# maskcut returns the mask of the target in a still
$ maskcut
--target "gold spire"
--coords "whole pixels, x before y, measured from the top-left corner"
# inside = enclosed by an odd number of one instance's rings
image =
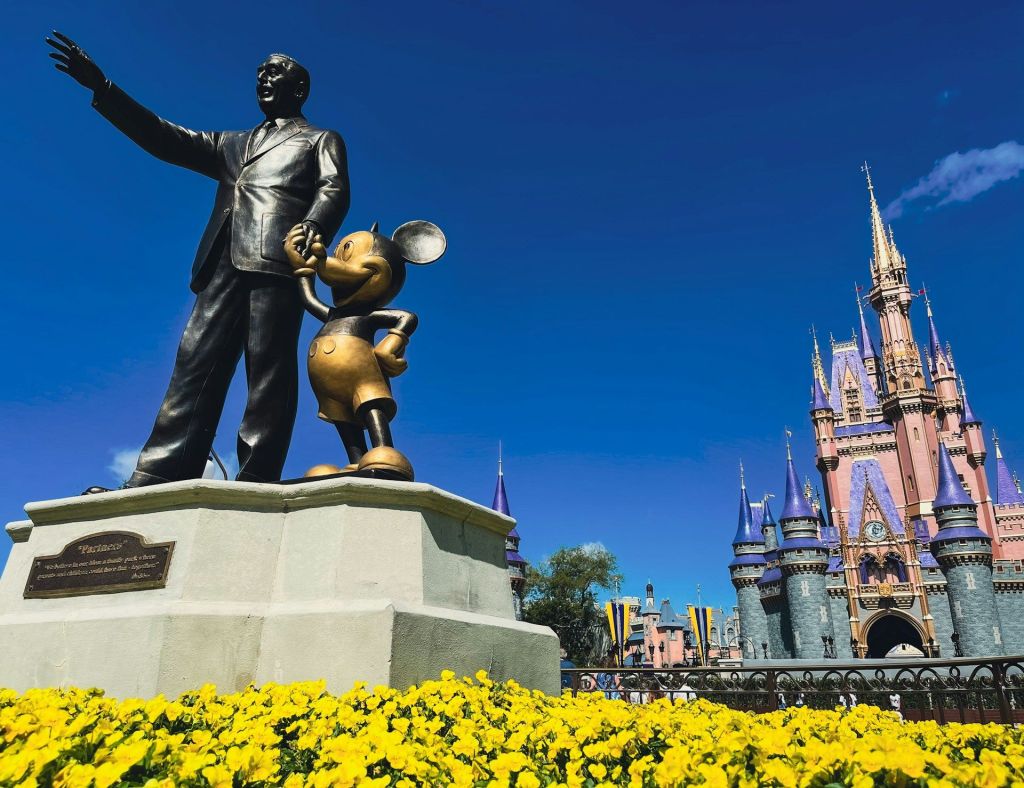
[[[892,225],[888,225],[888,239],[893,261],[898,265],[902,262],[902,256],[895,243]]]
[[[810,330],[813,340],[812,368],[814,377],[818,380],[826,397],[830,395],[829,386],[824,371],[822,359],[816,333],[816,328],[812,325]]]
[[[865,161],[861,169],[866,176],[869,193],[874,255],[874,268],[880,273],[887,271],[895,266],[885,228],[875,196],[869,168]]]
[[[930,299],[927,292],[927,288],[922,281],[921,294],[925,298],[926,310],[926,316],[929,318],[933,318],[933,315],[930,303]]]

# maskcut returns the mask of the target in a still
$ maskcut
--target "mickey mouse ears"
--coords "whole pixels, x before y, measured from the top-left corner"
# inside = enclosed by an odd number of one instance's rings
[[[420,220],[414,220],[399,226],[393,233],[392,240],[400,247],[403,256],[408,262],[419,265],[425,265],[435,262],[445,253],[447,244],[445,236],[441,230],[431,222]]]

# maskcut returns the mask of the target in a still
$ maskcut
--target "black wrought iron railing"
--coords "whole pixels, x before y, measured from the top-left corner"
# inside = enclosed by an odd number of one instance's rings
[[[945,722],[994,722],[1006,724],[1024,723],[1024,655],[994,658],[926,659],[835,664],[761,665],[666,668],[575,668],[562,670],[562,686],[575,694],[582,692],[600,692],[610,697],[640,704],[663,698],[670,700],[704,698],[737,709],[764,712],[797,705],[821,709],[864,704],[900,711],[906,719]]]

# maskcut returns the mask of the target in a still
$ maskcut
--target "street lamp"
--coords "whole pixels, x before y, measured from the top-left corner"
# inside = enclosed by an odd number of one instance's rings
[[[653,668],[654,664],[653,658],[655,647],[652,641],[651,643],[648,644],[648,650],[650,659],[649,660]]]
[[[660,641],[658,647],[660,659],[661,667],[665,667],[665,659],[664,657],[665,645],[664,641]]]
[[[766,642],[762,642],[761,646],[763,651],[764,659],[768,659],[768,643]]]
[[[964,655],[962,649],[960,645],[960,635],[954,631],[951,636],[952,641],[954,646],[954,657],[963,657]]]
[[[632,656],[633,666],[638,667],[642,665],[642,650],[641,645],[637,644],[634,649]]]
[[[859,658],[859,642],[857,638],[851,637],[850,641],[850,645],[852,653],[854,658]]]

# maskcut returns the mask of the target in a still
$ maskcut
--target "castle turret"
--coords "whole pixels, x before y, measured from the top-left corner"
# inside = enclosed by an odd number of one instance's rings
[[[876,394],[883,394],[883,389],[880,359],[869,331],[865,319],[859,285],[857,291],[857,302],[860,326],[859,347],[863,363]]]
[[[767,638],[759,642],[755,640],[755,647],[761,649],[761,655],[765,654],[767,644],[767,655],[775,660],[792,657],[789,630],[789,620],[782,589],[783,578],[779,565],[777,524],[772,513],[767,495],[762,505],[762,530],[765,551],[764,556],[766,564],[764,572],[757,584],[762,606],[765,612],[767,629]]]
[[[995,503],[999,505],[1015,505],[1024,504],[1024,496],[1020,492],[1018,479],[1011,471],[1005,460],[1000,446],[998,437],[993,429],[993,440],[996,456],[996,468],[997,482]]]
[[[746,488],[741,464],[740,472],[741,490],[737,531],[732,544],[735,559],[728,565],[732,581],[736,589],[741,625],[740,641],[744,659],[757,659],[757,644],[767,641],[768,633],[766,615],[761,603],[757,584],[767,566],[763,554],[765,546],[763,534],[755,528],[753,515]]]
[[[891,393],[926,389],[921,357],[911,329],[909,311],[913,296],[908,283],[906,260],[896,247],[891,232],[887,234],[875,196],[869,170],[864,164],[869,194],[869,205],[873,242],[873,256],[871,265],[872,287],[868,297],[879,316],[882,336],[882,365],[887,388]]]
[[[780,518],[783,540],[778,549],[792,640],[793,656],[798,659],[821,659],[823,655],[822,637],[834,637],[825,580],[828,563],[828,551],[818,534],[818,518],[804,495],[792,460],[791,451],[787,444],[787,475],[784,507]]]
[[[938,416],[945,430],[949,432],[959,432],[959,420],[961,403],[956,378],[956,373],[949,347],[943,347],[934,321],[934,317],[930,301],[925,292],[926,311],[929,328],[929,345],[928,349],[929,369],[938,401]]]
[[[506,559],[512,592],[514,612],[517,619],[522,619],[522,605],[525,582],[526,562],[519,552],[520,537],[517,530],[517,525],[513,527],[506,537]],[[511,517],[504,481],[501,452],[499,447],[498,468],[498,473],[494,495],[491,508],[496,511],[507,516]]]
[[[976,469],[984,465],[987,455],[984,439],[981,429],[983,422],[974,412],[968,399],[965,384],[960,376],[961,398],[961,411],[960,420],[961,430],[966,446],[968,461],[972,468]]]
[[[939,529],[931,541],[931,551],[945,575],[953,626],[964,655],[971,658],[1003,654],[1003,649],[992,579],[992,539],[977,526],[977,506],[964,489],[945,444],[940,442],[938,456],[938,488],[933,507]]]
[[[817,466],[820,472],[833,471],[839,466],[839,457],[835,441],[835,414],[825,390],[818,375],[814,373],[812,385],[812,399],[810,411],[814,428],[816,444]],[[815,354],[818,355],[815,342]]]

